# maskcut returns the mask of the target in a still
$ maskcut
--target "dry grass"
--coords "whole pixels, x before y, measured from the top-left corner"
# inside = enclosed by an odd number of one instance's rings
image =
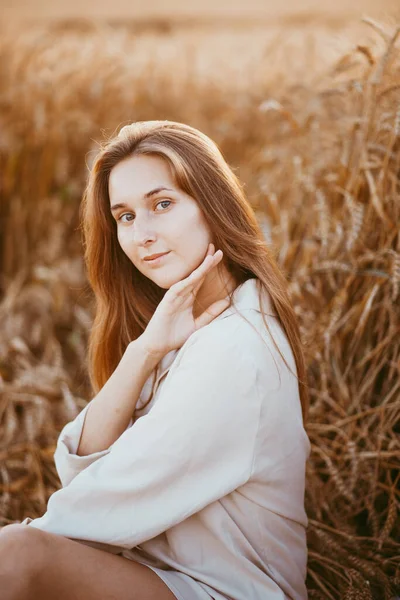
[[[228,160],[246,185],[250,200],[266,224],[266,233],[287,276],[305,344],[311,392],[309,435],[313,446],[308,468],[306,507],[310,519],[308,583],[310,599],[388,599],[400,591],[399,459],[400,387],[400,232],[400,52],[395,27],[370,22],[368,39],[356,42],[325,31],[254,31],[247,34],[186,36],[172,32],[141,35],[123,27],[60,26],[57,31],[35,28],[14,34],[4,31],[0,44],[0,147],[2,202],[0,209],[0,432],[0,520],[3,525],[45,512],[48,496],[60,486],[52,458],[60,427],[79,412],[91,396],[86,371],[86,342],[92,319],[92,296],[85,279],[78,226],[79,201],[90,162],[103,129],[109,134],[131,120],[162,118],[185,121],[201,129],[216,139]]]

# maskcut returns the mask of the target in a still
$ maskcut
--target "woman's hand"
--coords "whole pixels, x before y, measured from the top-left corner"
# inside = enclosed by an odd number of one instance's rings
[[[201,264],[186,278],[172,285],[165,294],[140,338],[144,348],[150,355],[160,359],[170,351],[181,347],[191,334],[209,323],[229,306],[229,299],[225,298],[215,302],[195,319],[193,315],[193,307],[196,296],[206,276],[220,261],[223,255],[221,249],[214,253],[214,244],[209,244],[207,254]]]

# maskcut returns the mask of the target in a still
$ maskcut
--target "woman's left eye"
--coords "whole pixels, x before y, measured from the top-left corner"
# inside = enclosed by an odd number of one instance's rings
[[[166,203],[171,204],[171,201],[165,200],[163,201],[159,201],[161,202],[157,203],[156,207],[157,206],[160,204]]]

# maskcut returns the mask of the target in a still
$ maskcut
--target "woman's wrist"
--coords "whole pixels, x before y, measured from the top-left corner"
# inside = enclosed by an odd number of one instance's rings
[[[140,363],[142,367],[149,375],[158,364],[163,357],[161,353],[153,351],[146,342],[146,339],[143,334],[136,339],[130,342],[127,347],[126,352],[132,360]]]

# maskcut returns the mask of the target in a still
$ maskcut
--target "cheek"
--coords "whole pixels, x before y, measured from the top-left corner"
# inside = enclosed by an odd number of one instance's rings
[[[125,237],[122,231],[120,230],[117,231],[117,236],[118,242],[122,249],[125,251],[126,246],[126,242]]]
[[[203,246],[207,244],[210,234],[207,224],[197,206],[190,205],[174,220],[173,227],[173,235],[178,245],[184,244],[193,250],[197,249],[201,253],[203,250]]]
[[[202,261],[207,250],[208,244],[211,238],[208,229],[199,218],[194,218],[185,222],[185,226],[176,231],[173,246],[176,251],[177,257],[181,260],[185,270],[185,274],[189,275],[192,270],[198,267]]]
[[[130,260],[135,262],[138,260],[137,255],[135,248],[130,241],[129,233],[125,230],[120,229],[122,230],[118,230],[117,235],[118,242],[123,252],[127,255]]]

